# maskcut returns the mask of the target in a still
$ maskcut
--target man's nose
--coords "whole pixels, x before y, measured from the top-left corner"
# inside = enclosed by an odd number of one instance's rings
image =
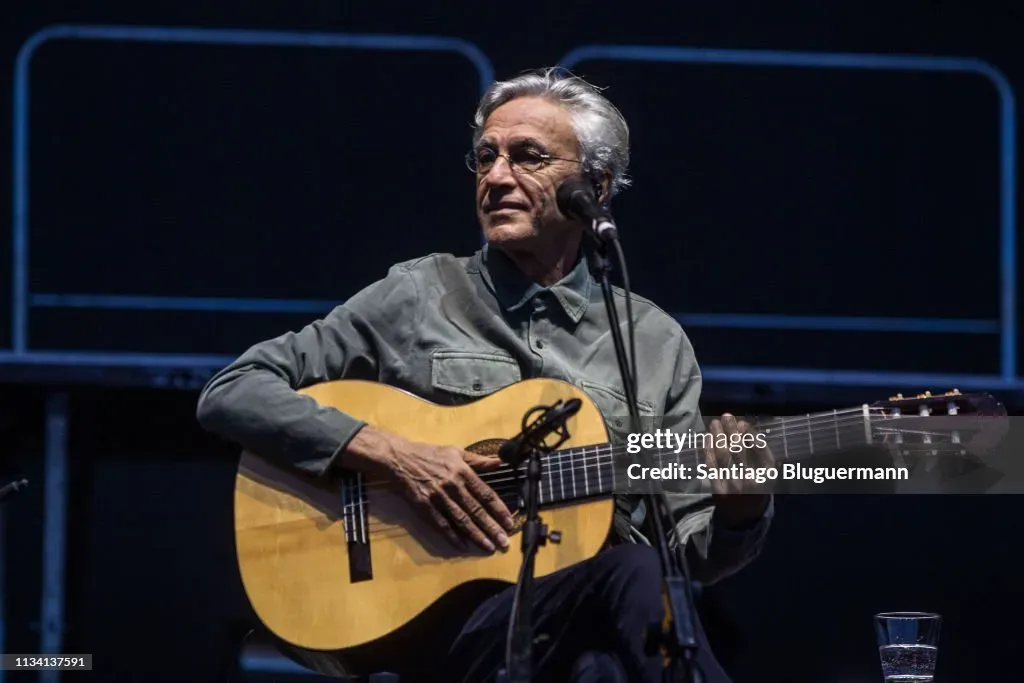
[[[511,185],[515,184],[515,177],[511,164],[505,156],[499,156],[484,177],[487,182],[492,185]]]

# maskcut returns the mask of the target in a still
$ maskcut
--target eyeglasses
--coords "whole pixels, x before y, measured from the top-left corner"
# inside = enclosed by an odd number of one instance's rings
[[[563,161],[575,163],[581,163],[576,159],[570,159],[557,157],[528,149],[518,149],[508,154],[500,154],[489,148],[483,148],[475,150],[470,150],[465,157],[465,162],[468,169],[473,172],[485,176],[493,167],[499,157],[504,157],[508,162],[512,170],[520,169],[525,172],[532,173],[537,171],[555,161]]]

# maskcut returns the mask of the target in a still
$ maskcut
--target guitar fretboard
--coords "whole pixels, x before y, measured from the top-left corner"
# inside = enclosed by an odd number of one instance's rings
[[[540,503],[545,505],[619,492],[634,488],[630,471],[639,474],[635,467],[681,467],[691,481],[698,478],[698,468],[707,464],[706,447],[714,434],[657,430],[653,432],[640,433],[634,445],[608,443],[564,449],[542,456]],[[752,445],[756,434],[761,434],[777,463],[833,453],[873,443],[875,423],[893,419],[863,405],[863,407],[777,419],[762,423],[747,438],[745,445]],[[508,467],[482,476],[485,481],[505,490],[514,473]]]

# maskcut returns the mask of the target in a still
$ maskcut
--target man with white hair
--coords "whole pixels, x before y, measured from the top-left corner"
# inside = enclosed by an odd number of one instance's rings
[[[508,548],[513,516],[476,474],[497,461],[448,446],[412,442],[300,395],[295,390],[320,382],[345,378],[369,379],[402,388],[429,400],[446,404],[469,401],[530,376],[570,381],[588,393],[606,417],[628,415],[605,306],[582,246],[584,226],[559,211],[555,194],[565,180],[580,175],[593,185],[598,201],[606,206],[628,183],[628,126],[617,109],[593,86],[563,71],[547,68],[494,84],[480,101],[468,165],[475,178],[476,210],[487,244],[472,256],[433,254],[393,266],[387,275],[304,329],[255,345],[207,384],[197,410],[202,426],[267,458],[322,474],[337,468],[379,472],[392,479],[456,545],[470,540],[491,553]],[[643,632],[662,617],[661,562],[649,544],[647,511],[633,499],[619,497],[610,547],[586,562],[536,580],[532,614],[536,634],[545,634],[535,647],[535,681],[661,681],[661,659],[646,652]],[[712,494],[667,495],[673,518],[668,537],[673,547],[685,546],[693,579],[710,584],[738,570],[758,555],[774,509],[770,495],[717,486]],[[702,381],[692,346],[677,322],[648,300],[634,296],[638,403],[642,413],[677,432],[704,430],[698,402]],[[450,683],[492,681],[503,662],[513,589],[507,589],[479,606],[452,646],[444,670]],[[705,680],[726,680],[699,628]],[[721,466],[764,457],[764,453],[729,453],[728,449],[708,452],[710,461]],[[746,429],[727,413],[708,428],[728,435]],[[619,318],[626,316],[618,290]]]

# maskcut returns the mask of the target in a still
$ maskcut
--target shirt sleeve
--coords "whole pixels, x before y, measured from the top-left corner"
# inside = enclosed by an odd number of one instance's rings
[[[201,393],[197,408],[197,420],[205,429],[260,456],[323,475],[365,423],[333,407],[325,406],[296,391],[321,382],[343,379],[377,380],[382,363],[401,356],[402,330],[414,329],[418,312],[416,283],[406,266],[393,265],[386,277],[361,291],[321,319],[293,332],[256,344],[209,380]]]
[[[666,493],[667,505],[675,527],[669,532],[670,545],[677,547],[681,542],[686,544],[686,555],[693,579],[706,584],[711,584],[739,571],[760,554],[774,511],[774,499],[770,500],[763,515],[750,528],[736,529],[727,527],[716,519],[709,481],[696,479],[693,493]],[[702,378],[692,345],[683,332],[673,380],[666,404],[663,426],[675,432],[699,434],[706,428],[699,406],[702,384]]]

